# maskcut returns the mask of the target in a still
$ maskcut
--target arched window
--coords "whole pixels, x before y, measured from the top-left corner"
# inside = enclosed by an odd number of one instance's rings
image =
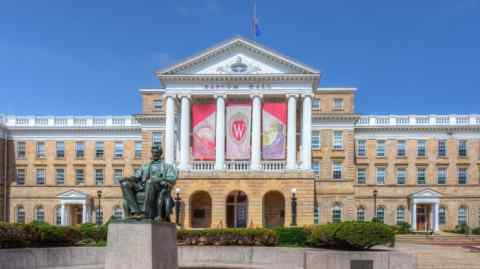
[[[442,207],[439,208],[439,224],[446,224],[446,208],[442,206]]]
[[[461,206],[458,210],[458,224],[468,224],[468,208],[464,206]]]
[[[35,209],[35,213],[34,217],[35,221],[44,222],[45,220],[45,214],[44,210],[42,206],[40,206]]]
[[[96,210],[96,224],[99,225],[103,224],[103,209],[97,207]]]
[[[62,224],[61,219],[61,207],[59,204],[55,209],[55,223],[56,225],[60,225]]]
[[[16,223],[23,224],[25,223],[25,211],[23,206],[17,206],[15,214],[16,219]]]
[[[397,209],[396,214],[396,223],[397,225],[401,224],[405,222],[405,208],[403,206],[399,206]]]
[[[340,223],[342,220],[342,209],[340,205],[338,204],[336,204],[332,209],[332,223]]]
[[[377,219],[380,223],[384,223],[385,219],[385,211],[384,207],[380,206],[381,207],[377,207],[376,213],[376,217]]]
[[[113,214],[114,218],[118,219],[122,219],[123,217],[123,209],[119,206],[115,206],[113,210]]]
[[[363,222],[364,220],[365,222],[365,208],[362,206],[361,206],[357,208],[357,221]]]

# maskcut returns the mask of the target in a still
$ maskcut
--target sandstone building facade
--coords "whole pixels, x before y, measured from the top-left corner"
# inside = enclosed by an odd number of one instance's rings
[[[396,115],[374,116],[356,114],[354,105],[356,90],[352,88],[324,88],[320,86],[320,72],[254,42],[241,38],[234,38],[156,73],[161,85],[160,89],[142,89],[143,111],[137,115],[94,117],[85,116],[67,117],[4,116],[0,120],[1,202],[3,218],[14,223],[41,220],[60,225],[88,222],[105,222],[111,215],[122,216],[121,192],[116,179],[133,173],[149,160],[151,143],[162,141],[165,161],[178,165],[180,176],[175,191],[181,199],[180,224],[188,228],[283,226],[333,222],[345,220],[368,220],[375,215],[387,224],[411,223],[413,229],[435,231],[452,228],[461,222],[477,228],[480,224],[480,115]],[[296,211],[292,206],[293,195],[296,199]]]

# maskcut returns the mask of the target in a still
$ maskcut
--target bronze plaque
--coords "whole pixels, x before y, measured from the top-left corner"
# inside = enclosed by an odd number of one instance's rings
[[[373,269],[373,260],[351,260],[350,267],[352,269]]]

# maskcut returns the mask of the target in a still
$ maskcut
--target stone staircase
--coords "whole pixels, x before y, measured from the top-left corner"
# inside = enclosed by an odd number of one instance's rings
[[[427,235],[421,234],[397,235],[396,240],[398,242],[411,243],[415,244],[434,245],[439,245],[462,246],[474,246],[476,245],[480,246],[480,235],[466,235],[446,233],[442,233],[440,234]]]

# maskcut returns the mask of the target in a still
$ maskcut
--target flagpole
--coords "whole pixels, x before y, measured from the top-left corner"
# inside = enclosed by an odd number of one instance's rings
[[[253,0],[253,14],[251,22],[251,32],[253,40],[256,40],[255,25],[256,21],[255,23],[256,17],[256,0]]]

